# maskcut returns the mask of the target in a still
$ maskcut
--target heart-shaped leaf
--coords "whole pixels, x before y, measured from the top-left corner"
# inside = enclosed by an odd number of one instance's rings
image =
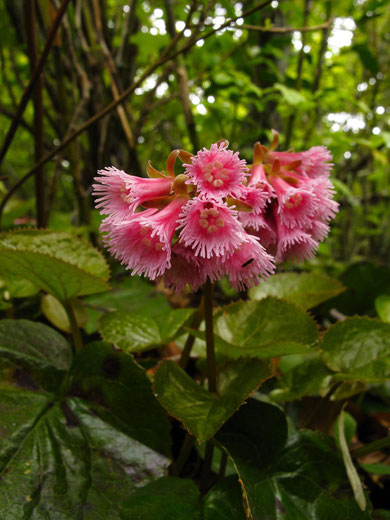
[[[261,300],[269,296],[274,296],[295,304],[306,310],[316,306],[331,298],[336,296],[342,292],[344,288],[340,282],[323,274],[311,272],[309,273],[278,273],[261,282],[259,285],[250,289],[249,294],[250,298],[254,300]]]
[[[331,518],[338,520],[349,518],[356,520],[368,520],[370,516],[368,510],[362,513],[352,496],[352,492],[348,486],[342,460],[335,450],[334,441],[324,434],[303,430],[291,435],[286,444],[287,434],[287,424],[283,413],[276,407],[252,399],[233,416],[216,435],[216,440],[223,446],[234,461],[243,489],[243,495],[248,517],[253,519],[286,520]]]
[[[211,393],[197,383],[172,361],[162,362],[155,375],[154,391],[158,399],[166,410],[173,416],[181,421],[189,432],[196,436],[200,444],[212,436],[222,425],[243,403],[270,375],[269,366],[260,360],[250,359],[241,359],[226,363],[219,369],[217,380],[218,395]]]
[[[35,230],[19,230],[0,235],[0,261],[1,269],[25,279],[62,301],[68,300],[74,297],[104,291],[108,289],[107,281],[109,277],[109,270],[103,256],[89,244],[69,234],[55,231]]]

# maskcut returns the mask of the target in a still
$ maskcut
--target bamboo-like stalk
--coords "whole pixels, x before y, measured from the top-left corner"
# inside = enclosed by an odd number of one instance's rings
[[[35,162],[39,162],[44,155],[44,141],[43,98],[43,77],[41,72],[37,78],[33,92],[34,118],[33,124],[34,130],[34,152]],[[35,5],[35,0],[24,0],[24,6],[26,13],[26,31],[31,73],[33,74],[37,67],[38,61],[38,50],[36,26]],[[35,196],[36,206],[37,224],[40,228],[46,226],[46,210],[45,187],[44,168],[42,164],[36,171],[34,175],[35,181]]]

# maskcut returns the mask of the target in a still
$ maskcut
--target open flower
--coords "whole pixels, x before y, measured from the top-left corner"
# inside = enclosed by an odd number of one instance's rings
[[[228,255],[245,240],[246,232],[238,220],[236,211],[228,207],[225,202],[211,200],[204,198],[196,197],[183,208],[183,212],[180,218],[178,228],[180,230],[179,240],[184,246],[194,248],[194,255],[206,258]]]
[[[253,236],[248,235],[242,245],[237,248],[231,256],[224,261],[224,270],[228,277],[231,286],[238,290],[243,290],[251,287],[259,283],[259,276],[265,278],[273,272],[275,267],[273,261],[273,257],[267,253],[260,243],[259,239]]]
[[[228,142],[224,141],[211,145],[210,150],[204,148],[191,158],[192,163],[183,165],[187,168],[185,172],[188,178],[188,183],[195,184],[200,192],[206,196],[221,197],[231,194],[236,190],[239,190],[247,174],[246,161],[238,158],[238,152],[234,153],[230,150],[227,150]]]
[[[100,214],[111,215],[116,220],[120,221],[128,217],[130,205],[130,189],[129,184],[133,177],[123,171],[113,167],[109,167],[98,171],[99,177],[93,178],[98,183],[93,185],[93,194],[96,198],[95,205],[97,209],[100,209]]]
[[[173,150],[166,161],[166,174],[153,168],[149,162],[147,173],[152,178],[139,178],[112,167],[100,171],[93,188],[97,206],[106,217],[101,224],[101,231],[105,233],[104,242],[112,254],[134,274],[143,274],[153,280],[163,276],[165,285],[176,291],[182,291],[189,285],[193,291],[199,288],[209,279],[212,283],[227,275],[231,286],[239,290],[251,287],[274,271],[274,261],[296,260],[300,261],[311,258],[329,230],[329,222],[336,214],[339,205],[333,200],[334,190],[329,178],[331,155],[325,147],[319,146],[304,152],[275,152],[279,138],[276,132],[269,149],[257,142],[254,152],[254,164],[248,169],[244,160],[227,148],[227,141],[221,141],[201,150],[194,156],[182,150]],[[178,158],[183,162],[184,172],[176,174],[174,166]]]

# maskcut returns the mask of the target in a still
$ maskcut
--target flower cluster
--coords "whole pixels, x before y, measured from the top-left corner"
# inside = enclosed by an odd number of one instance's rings
[[[167,159],[166,174],[157,170],[149,163],[148,172],[149,178],[138,178],[113,167],[99,171],[100,176],[95,178],[94,194],[97,198],[96,205],[106,217],[101,224],[105,244],[113,255],[135,274],[144,274],[153,280],[163,276],[166,286],[182,292],[188,283],[194,291],[204,284],[208,276],[212,282],[227,275],[232,287],[240,290],[254,285],[274,271],[274,263],[289,259],[303,260],[312,257],[319,243],[329,232],[328,221],[334,216],[338,206],[333,200],[333,188],[329,179],[331,155],[325,147],[315,147],[302,153],[276,152],[278,138],[275,131],[273,142],[269,148],[256,143],[253,163],[250,167],[235,153],[228,149],[228,141],[221,141],[200,151],[194,156],[182,150],[174,150]],[[174,167],[177,157],[183,162],[184,172],[175,176]]]

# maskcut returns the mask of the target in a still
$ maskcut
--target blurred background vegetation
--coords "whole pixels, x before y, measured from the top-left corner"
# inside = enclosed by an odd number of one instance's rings
[[[273,0],[259,10],[260,2],[221,0],[217,2],[87,0],[65,0],[66,12],[49,53],[40,82],[29,102],[1,166],[0,193],[2,197],[43,157],[51,152],[51,158],[12,193],[3,211],[2,226],[35,225],[40,210],[39,224],[62,230],[78,229],[83,234],[96,237],[100,216],[92,208],[91,185],[97,169],[112,165],[138,175],[145,175],[148,159],[158,168],[163,170],[165,158],[174,147],[194,151],[223,137],[250,162],[255,141],[270,142],[272,127],[280,132],[282,149],[294,148],[298,151],[317,145],[327,145],[334,157],[333,177],[341,209],[328,238],[314,263],[337,275],[351,262],[369,259],[384,263],[390,256],[390,186],[388,162],[390,146],[390,93],[389,72],[390,10],[388,0],[291,1]],[[21,98],[44,46],[61,0],[1,0],[0,5],[0,23],[1,41],[0,142],[2,146]],[[131,90],[123,102],[112,108],[101,118],[101,112],[127,90]],[[61,143],[83,125],[84,129],[65,147]],[[34,195],[34,181],[37,185],[39,202]],[[37,90],[42,93],[42,107],[37,98]]]

